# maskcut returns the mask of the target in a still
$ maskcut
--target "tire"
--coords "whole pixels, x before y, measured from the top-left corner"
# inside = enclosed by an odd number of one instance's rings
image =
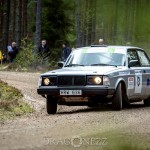
[[[48,94],[46,101],[46,105],[47,113],[50,114],[56,114],[57,110],[57,99],[49,95]]]
[[[148,98],[144,100],[144,105],[146,106],[150,106],[150,97],[148,97]]]
[[[119,83],[116,89],[116,91],[113,97],[112,102],[112,106],[113,110],[121,110],[122,108],[122,103],[123,97],[122,99],[122,94],[121,85],[122,87],[121,83]]]

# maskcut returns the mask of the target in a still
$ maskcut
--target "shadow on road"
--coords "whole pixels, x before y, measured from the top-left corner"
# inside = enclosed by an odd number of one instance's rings
[[[88,108],[89,107],[82,109],[84,108],[80,109],[79,107],[79,109],[68,111],[70,110],[67,111],[65,110],[61,112],[58,111],[57,114],[71,114],[78,113],[93,112],[98,112],[111,111],[115,111],[113,110],[112,109],[112,105],[110,104],[106,105],[99,105],[98,107]],[[126,108],[124,108],[120,111],[136,110],[137,108],[137,110],[141,108],[143,109],[144,108],[148,108],[146,107],[145,107],[143,103],[131,103],[133,104],[129,104],[131,105]],[[71,107],[73,107],[72,105]]]

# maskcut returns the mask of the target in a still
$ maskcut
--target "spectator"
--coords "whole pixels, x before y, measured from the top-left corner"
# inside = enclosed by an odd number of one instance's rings
[[[46,62],[47,64],[49,59],[50,54],[50,50],[47,44],[46,40],[42,40],[41,44],[38,49],[40,57],[42,58],[42,60]]]
[[[64,43],[62,45],[62,50],[61,61],[64,61],[65,62],[71,52],[71,50],[68,46],[67,48],[67,44],[65,43]]]
[[[18,48],[16,46],[16,42],[12,42],[11,46],[8,46],[7,48],[8,52],[8,56],[9,58],[8,57],[9,61],[9,62],[13,62],[16,57],[16,56],[18,53]]]
[[[99,45],[104,45],[104,41],[101,37],[99,40]]]

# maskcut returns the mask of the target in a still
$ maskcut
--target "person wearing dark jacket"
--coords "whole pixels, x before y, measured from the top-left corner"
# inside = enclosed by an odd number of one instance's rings
[[[67,48],[67,44],[65,43],[64,43],[62,45],[62,50],[61,61],[64,61],[65,62],[71,52],[71,50],[68,46]]]
[[[38,49],[40,57],[44,60],[43,61],[49,62],[48,61],[50,54],[50,50],[46,42],[46,40],[42,40],[42,42]]]
[[[13,62],[16,57],[16,56],[18,53],[18,48],[16,46],[16,42],[12,42],[11,46],[6,47],[8,48],[8,54],[10,63],[11,62]]]

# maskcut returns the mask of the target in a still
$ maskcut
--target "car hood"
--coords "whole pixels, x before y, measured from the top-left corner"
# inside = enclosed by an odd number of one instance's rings
[[[107,66],[87,66],[89,67],[85,66],[87,67],[66,67],[59,69],[50,71],[43,74],[41,74],[45,76],[46,75],[81,75],[92,74],[90,75],[95,74],[93,75],[98,74],[102,74],[100,75],[108,74],[112,72],[121,70],[122,68],[123,67]]]

